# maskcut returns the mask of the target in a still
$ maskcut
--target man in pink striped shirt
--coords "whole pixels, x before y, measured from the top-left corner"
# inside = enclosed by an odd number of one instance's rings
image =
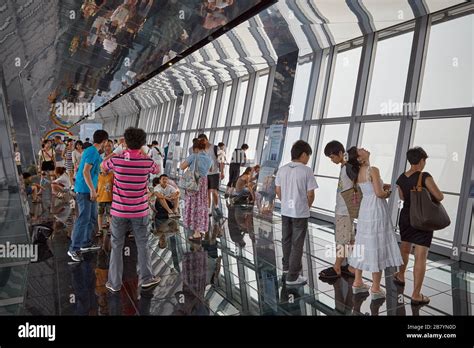
[[[123,263],[123,247],[126,234],[131,226],[134,235],[138,253],[138,262],[142,289],[150,289],[159,283],[160,278],[153,276],[147,239],[149,214],[147,196],[147,182],[150,174],[159,174],[159,168],[152,159],[146,156],[141,152],[141,148],[146,142],[146,133],[141,129],[130,127],[124,133],[127,150],[120,154],[106,160],[101,164],[104,171],[114,171],[113,198],[111,209],[112,222],[111,227],[111,251],[107,287],[112,292],[120,291],[122,283]]]

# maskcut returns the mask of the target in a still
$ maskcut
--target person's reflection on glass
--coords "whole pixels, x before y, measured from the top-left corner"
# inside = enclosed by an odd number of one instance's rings
[[[352,289],[353,278],[349,277],[343,276],[338,278],[328,278],[320,277],[319,280],[328,284],[333,285],[334,289],[335,309],[336,312],[346,315],[348,315],[352,313],[354,297]]]
[[[177,304],[175,308],[174,315],[209,315],[209,309],[205,303],[204,297],[207,280],[208,260],[208,256],[206,251],[204,251],[200,242],[195,242],[190,244],[190,252],[188,252],[184,255],[182,263],[182,274],[183,286],[182,291],[178,291],[175,295],[177,300]]]
[[[84,259],[84,261],[80,263],[68,264],[70,265],[75,302],[74,304],[75,310],[75,314],[80,316],[93,315],[97,315],[97,301],[95,293],[95,273],[92,265],[93,259],[93,255],[87,255]]]
[[[244,240],[244,235],[245,233],[241,230],[239,222],[237,221],[236,212],[237,214],[237,209],[243,209],[233,205],[229,205],[227,206],[228,212],[228,223],[229,235],[231,239],[236,245],[239,248],[243,248],[247,245],[246,244]]]
[[[370,296],[369,292],[362,292],[360,293],[354,294],[353,299],[353,315],[365,315],[365,314],[361,312],[361,307],[364,301]]]
[[[286,313],[284,314],[289,314],[299,316],[303,314],[302,307],[302,300],[301,300],[304,296],[304,287],[287,287],[284,282],[280,293],[280,306]]]
[[[98,315],[102,316],[104,315],[108,315],[109,313],[107,298],[107,290],[105,286],[107,281],[108,273],[108,257],[104,249],[100,249],[97,255],[97,261],[95,271],[96,281],[95,288],[95,292],[97,296],[98,307],[99,307]]]
[[[373,316],[378,316],[381,307],[385,302],[386,299],[384,298],[379,298],[377,299],[373,299],[370,304],[370,309],[372,317]]]

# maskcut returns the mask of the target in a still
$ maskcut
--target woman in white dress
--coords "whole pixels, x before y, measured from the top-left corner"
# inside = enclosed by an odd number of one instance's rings
[[[353,287],[354,293],[369,292],[369,286],[363,283],[362,272],[367,271],[372,272],[372,284],[370,291],[373,299],[385,298],[385,293],[380,286],[382,271],[389,267],[401,266],[403,262],[395,236],[386,199],[391,195],[390,185],[384,185],[378,168],[370,166],[369,160],[370,152],[362,148],[351,147],[348,151],[348,175],[354,182],[358,184],[362,192],[362,197],[357,224],[357,230],[353,252],[349,259],[349,264],[356,269]]]

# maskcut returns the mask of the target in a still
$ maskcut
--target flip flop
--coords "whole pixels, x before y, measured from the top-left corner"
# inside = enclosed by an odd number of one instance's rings
[[[420,300],[411,300],[411,305],[416,306],[420,306],[428,304],[430,302],[430,298],[422,294],[421,293],[422,299]]]

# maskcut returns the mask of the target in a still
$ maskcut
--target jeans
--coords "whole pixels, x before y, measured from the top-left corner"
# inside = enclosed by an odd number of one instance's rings
[[[90,200],[90,193],[77,193],[76,198],[77,206],[79,210],[79,215],[75,222],[73,232],[71,238],[71,244],[69,250],[72,251],[78,251],[82,247],[86,247],[92,245],[92,234],[97,224],[97,202]]]
[[[293,281],[297,279],[302,269],[302,263],[303,249],[308,227],[308,218],[295,218],[284,216],[282,216],[282,238],[283,260],[282,259],[283,266],[283,270],[288,270],[288,274],[286,278],[289,281]]]
[[[112,216],[111,229],[111,249],[108,278],[108,282],[112,288],[119,290],[122,284],[124,245],[125,237],[128,231],[132,228],[137,249],[138,257],[139,274],[142,283],[149,281],[154,277],[152,270],[150,252],[147,246],[148,223],[149,219],[148,215],[140,218],[123,218]]]

